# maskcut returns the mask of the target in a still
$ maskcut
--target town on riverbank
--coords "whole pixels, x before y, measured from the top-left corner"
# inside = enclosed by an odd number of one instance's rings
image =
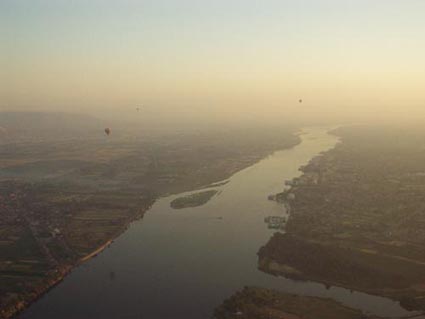
[[[276,196],[276,200],[290,206],[290,216],[285,228],[285,233],[276,233],[258,253],[258,268],[268,273],[295,279],[319,282],[329,286],[338,286],[375,295],[384,296],[400,302],[405,309],[421,313],[425,311],[425,209],[425,154],[423,150],[425,131],[421,128],[411,128],[408,132],[402,128],[390,127],[353,126],[338,129],[332,132],[341,137],[341,143],[331,150],[312,159],[308,165],[302,167],[302,176],[290,182],[290,189]]]

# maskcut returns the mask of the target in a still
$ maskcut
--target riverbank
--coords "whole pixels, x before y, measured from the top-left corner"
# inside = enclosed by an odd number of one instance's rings
[[[286,234],[277,234],[259,251],[259,266],[263,271],[292,278],[320,282],[330,286],[337,286],[386,297],[399,301],[405,309],[425,311],[425,249],[423,245],[425,241],[423,199],[425,180],[421,172],[425,171],[423,154],[417,147],[416,141],[423,139],[425,132],[421,131],[409,134],[403,134],[393,128],[382,128],[354,127],[336,130],[343,142],[335,148],[312,160],[303,170],[303,175],[292,183],[292,188],[284,194],[292,194],[290,201],[291,213],[286,228]]]
[[[92,234],[90,238],[85,235],[85,228],[79,229],[79,233],[88,241],[81,247],[80,240],[74,242],[70,234],[74,232],[76,227],[71,220],[65,221],[63,226],[55,225],[61,229],[53,238],[49,239],[47,242],[40,240],[40,244],[46,249],[50,256],[49,263],[43,271],[43,276],[37,281],[26,285],[26,289],[20,294],[11,295],[9,302],[2,301],[3,305],[0,312],[0,318],[9,318],[17,316],[23,311],[49,291],[62,282],[66,276],[70,274],[75,268],[98,255],[112,244],[114,239],[121,235],[128,227],[134,221],[141,218],[154,202],[153,198],[148,197],[136,198],[132,194],[127,194],[125,201],[127,206],[116,206],[110,207],[107,202],[118,200],[116,196],[109,197],[109,201],[103,203],[103,209],[98,208],[96,216],[86,214],[84,209],[71,218],[91,223],[94,227],[93,221],[105,221],[104,217],[98,218],[103,214],[105,209],[109,209],[113,208],[118,212],[128,211],[118,223],[114,223],[109,233],[102,233],[100,236],[96,235],[96,227],[86,230]],[[103,194],[97,194],[97,196],[91,197],[89,201],[85,203],[84,207],[91,206],[92,203],[103,197]],[[37,200],[38,196],[28,193],[28,200],[37,204]],[[21,275],[29,277],[32,273],[28,270]],[[114,221],[117,215],[111,215],[108,220]],[[57,243],[54,247],[52,243],[53,239],[57,239]],[[55,197],[58,195],[48,191],[49,195]],[[68,251],[74,253],[71,255],[65,255]],[[29,210],[32,205],[25,208]],[[107,230],[104,225],[102,230]],[[34,236],[39,235],[35,231]],[[99,246],[98,242],[102,242]],[[58,243],[62,243],[61,247]]]

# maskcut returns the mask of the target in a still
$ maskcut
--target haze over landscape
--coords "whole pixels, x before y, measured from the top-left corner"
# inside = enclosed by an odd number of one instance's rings
[[[421,0],[279,0],[212,1],[180,0],[1,0],[0,13],[0,319],[115,319],[128,318],[173,319],[425,319],[425,52],[425,2]]]
[[[277,116],[302,116],[312,119],[354,118],[359,119],[423,119],[423,93],[425,44],[423,40],[425,2],[418,0],[339,1],[335,0],[271,1],[110,1],[106,0],[76,1],[5,1],[0,2],[2,48],[1,109],[17,111],[68,111],[86,112],[103,116],[112,114],[130,118],[135,105],[146,105],[143,117],[156,120],[164,118],[228,120],[229,117],[252,120],[261,117],[273,119]],[[296,102],[302,97],[306,103],[301,106]]]

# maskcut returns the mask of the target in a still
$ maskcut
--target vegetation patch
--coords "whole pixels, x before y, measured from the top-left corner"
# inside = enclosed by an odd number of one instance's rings
[[[206,191],[197,193],[182,197],[180,197],[174,200],[170,203],[170,206],[174,209],[181,209],[191,207],[196,207],[201,206],[205,204],[214,196],[219,192],[216,190],[208,190],[210,191]]]

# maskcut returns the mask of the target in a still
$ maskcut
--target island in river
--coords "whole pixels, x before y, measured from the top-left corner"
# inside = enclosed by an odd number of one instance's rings
[[[262,288],[254,287],[246,287],[223,302],[215,311],[214,318],[219,319],[258,319],[262,318],[273,319],[364,319],[365,317],[361,311],[347,307],[331,299],[296,295],[284,293]],[[379,319],[378,317],[372,316],[368,316],[369,319]]]
[[[425,155],[424,148],[425,132],[422,128],[380,127],[356,126],[338,129],[334,133],[342,137],[342,142],[333,149],[315,158],[302,168],[303,175],[291,182],[292,188],[276,197],[291,207],[291,213],[284,233],[276,233],[265,246],[260,249],[258,265],[261,270],[276,275],[282,275],[290,278],[320,282],[330,286],[338,286],[387,297],[400,302],[403,308],[425,312]]]
[[[299,143],[299,137],[291,133],[292,129],[265,130],[261,129],[219,131],[215,132],[174,132],[160,136],[149,133],[129,130],[109,136],[107,140],[96,131],[82,129],[76,132],[69,122],[73,120],[65,115],[55,116],[52,122],[49,114],[37,115],[31,114],[31,132],[17,130],[10,119],[5,125],[12,125],[9,131],[14,133],[0,140],[0,318],[8,318],[22,310],[59,281],[77,265],[98,253],[126,229],[131,222],[143,215],[156,199],[167,194],[184,192],[220,181],[277,150],[291,147]],[[59,121],[63,117],[72,129],[68,136]],[[45,122],[57,124],[57,128],[46,129]],[[36,123],[39,117],[44,118],[39,131]],[[21,113],[13,115],[21,120],[27,114]]]
[[[219,192],[216,190],[207,190],[209,191],[205,191],[192,194],[177,198],[172,201],[171,200],[170,206],[175,209],[180,209],[192,207],[196,207],[201,206],[205,204],[214,196]]]

